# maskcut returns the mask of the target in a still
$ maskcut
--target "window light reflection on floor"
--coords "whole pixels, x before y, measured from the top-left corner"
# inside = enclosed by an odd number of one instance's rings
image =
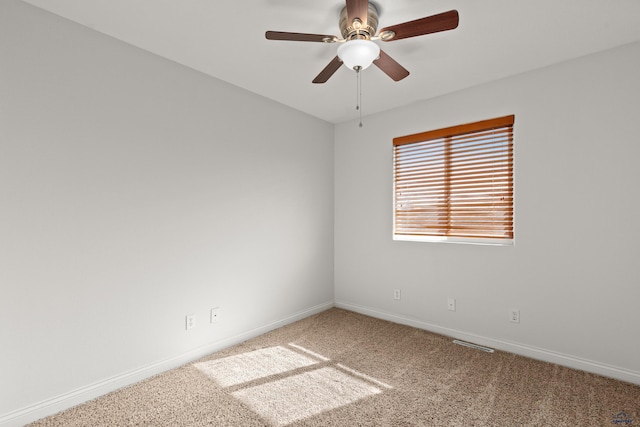
[[[233,387],[230,394],[252,408],[257,414],[279,426],[283,426],[309,417],[353,403],[361,399],[381,393],[383,389],[393,388],[383,382],[340,364],[331,362],[330,359],[296,344],[291,343],[287,348],[280,346],[266,348],[224,358],[193,364],[196,368],[211,378],[223,388]],[[277,376],[269,381],[269,376]]]
[[[315,360],[283,347],[277,346],[253,351],[233,356],[201,363],[195,365],[199,370],[213,379],[222,387],[228,387],[248,382],[265,377],[282,373],[316,364]]]
[[[381,393],[380,389],[361,380],[332,367],[325,367],[275,381],[236,391],[231,394],[253,408],[257,413],[281,426],[333,409],[344,406],[366,397]]]

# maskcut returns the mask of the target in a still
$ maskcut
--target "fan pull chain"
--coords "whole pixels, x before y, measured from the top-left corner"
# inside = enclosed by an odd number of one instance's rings
[[[357,95],[356,110],[359,111],[359,127],[363,127],[362,120],[362,111],[361,107],[362,101],[362,81],[360,72],[362,68],[359,66],[353,68],[356,70],[357,89]]]

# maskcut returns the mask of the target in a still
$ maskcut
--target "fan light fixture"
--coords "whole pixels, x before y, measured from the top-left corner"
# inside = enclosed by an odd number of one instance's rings
[[[380,49],[378,45],[370,40],[362,39],[356,39],[354,40],[350,40],[340,45],[337,50],[337,55],[348,68],[362,70],[367,68],[380,56]]]
[[[340,12],[339,25],[341,36],[306,33],[297,33],[277,31],[266,31],[265,36],[267,40],[283,40],[305,42],[339,43],[337,54],[313,80],[314,84],[326,83],[331,76],[340,69],[342,64],[355,71],[357,82],[357,104],[356,109],[360,111],[360,118],[362,119],[361,103],[362,97],[361,71],[369,67],[373,63],[393,80],[397,82],[407,77],[410,72],[379,48],[372,40],[388,42],[450,30],[457,28],[459,21],[459,13],[454,10],[398,24],[381,29],[376,37],[379,13],[375,4],[376,0],[345,0],[346,4]]]

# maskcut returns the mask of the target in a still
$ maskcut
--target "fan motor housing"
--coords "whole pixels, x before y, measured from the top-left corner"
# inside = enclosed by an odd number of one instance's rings
[[[342,37],[346,40],[359,39],[369,39],[376,34],[378,23],[378,10],[372,2],[368,2],[368,10],[367,23],[359,28],[355,28],[352,22],[349,22],[346,7],[343,8],[340,14],[340,19],[339,24]]]

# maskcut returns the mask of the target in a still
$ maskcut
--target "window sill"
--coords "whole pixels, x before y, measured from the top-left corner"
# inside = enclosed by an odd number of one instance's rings
[[[444,243],[465,244],[472,245],[495,246],[514,246],[514,239],[494,239],[449,237],[443,236],[427,236],[405,235],[393,235],[393,240],[398,241],[406,241],[432,243]]]

